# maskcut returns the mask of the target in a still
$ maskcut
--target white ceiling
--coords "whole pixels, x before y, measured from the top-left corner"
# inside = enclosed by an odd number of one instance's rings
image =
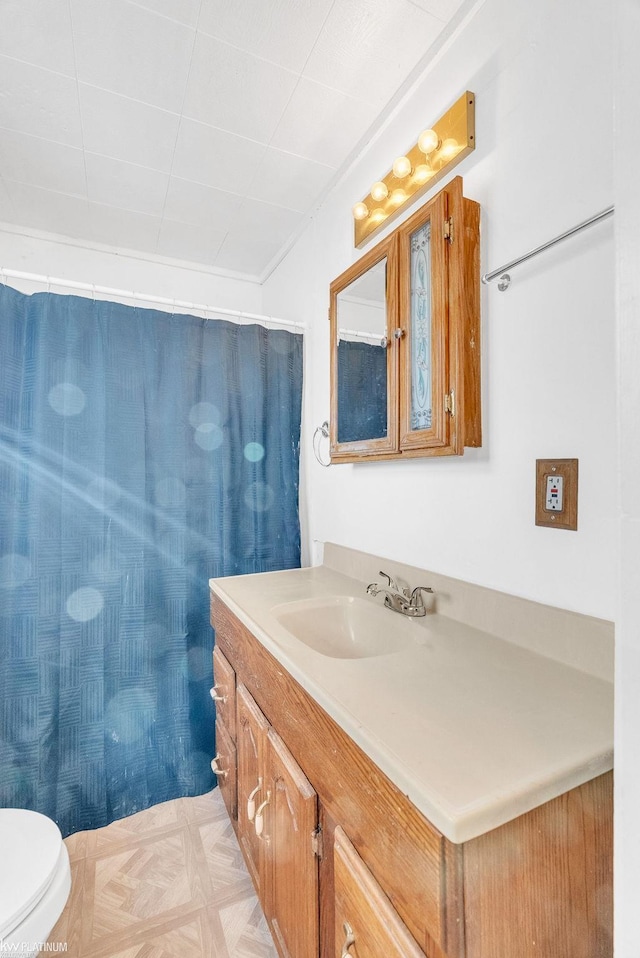
[[[263,278],[280,258],[319,200],[398,89],[421,61],[460,6],[462,0],[3,0],[0,30],[0,221],[16,228],[60,234],[89,245],[101,244]]]

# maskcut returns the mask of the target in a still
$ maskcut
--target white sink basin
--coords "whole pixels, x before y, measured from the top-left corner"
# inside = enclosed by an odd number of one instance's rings
[[[412,623],[364,599],[350,596],[329,596],[321,599],[305,599],[276,606],[271,611],[280,624],[299,641],[325,656],[336,658],[361,658],[385,655],[403,651],[416,643],[410,631]]]

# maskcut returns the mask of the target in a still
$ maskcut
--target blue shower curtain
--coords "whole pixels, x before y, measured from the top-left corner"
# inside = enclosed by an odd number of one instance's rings
[[[299,565],[298,474],[302,378],[302,336],[285,332],[45,293],[28,296],[0,286],[0,805],[37,809],[57,821],[64,834],[101,825],[167,799],[202,793],[213,786],[214,712],[210,697],[212,633],[208,620],[208,577],[295,567]]]

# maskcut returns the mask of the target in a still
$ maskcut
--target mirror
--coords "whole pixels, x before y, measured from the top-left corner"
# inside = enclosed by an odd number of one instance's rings
[[[393,352],[389,347],[391,312],[395,307],[395,280],[389,281],[395,260],[395,247],[385,242],[345,272],[331,285],[332,415],[332,454],[347,454],[354,451],[373,450],[385,451],[395,439],[395,407],[391,409],[390,381],[394,377]]]
[[[384,438],[387,434],[387,375],[386,258],[348,285],[337,297],[337,364],[339,417],[338,422],[338,443]]]

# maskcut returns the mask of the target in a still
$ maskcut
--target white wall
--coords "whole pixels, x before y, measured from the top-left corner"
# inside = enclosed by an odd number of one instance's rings
[[[640,8],[636,0],[618,0],[614,59],[616,63],[615,106],[615,183],[618,316],[619,402],[618,413],[621,478],[619,587],[619,613],[616,627],[615,842],[615,958],[637,958],[640,948],[640,932],[638,928],[638,890],[640,886],[640,826],[637,818],[640,805],[640,581],[640,379],[640,227],[640,192],[637,157],[640,151],[637,94],[640,84],[640,64],[637,53],[640,36]]]
[[[477,150],[455,170],[464,176],[465,193],[482,207],[482,267],[484,272],[547,240],[612,203],[612,70],[609,55],[611,10],[607,0],[486,0],[430,71],[417,84],[315,216],[307,231],[265,285],[263,306],[269,313],[286,311],[307,322],[304,446],[307,494],[305,524],[308,557],[314,560],[313,540],[330,540],[547,603],[606,618],[615,617],[616,480],[613,225],[610,219],[513,272],[512,289],[502,294],[495,285],[482,291],[484,447],[467,451],[462,459],[422,460],[320,467],[312,457],[311,435],[329,413],[328,287],[331,280],[362,254],[354,249],[350,207],[457,97],[467,88],[476,94]],[[579,458],[579,532],[567,532],[534,526],[535,459]]]
[[[235,278],[220,276],[204,270],[158,258],[131,255],[115,249],[103,248],[89,248],[60,237],[22,233],[0,227],[0,267],[96,285],[232,309],[261,313],[261,289],[258,284]],[[27,293],[42,289],[41,285],[19,280],[11,279],[8,284]],[[53,292],[70,293],[75,291],[58,287],[52,288]],[[171,308],[153,304],[153,308],[167,309]]]

